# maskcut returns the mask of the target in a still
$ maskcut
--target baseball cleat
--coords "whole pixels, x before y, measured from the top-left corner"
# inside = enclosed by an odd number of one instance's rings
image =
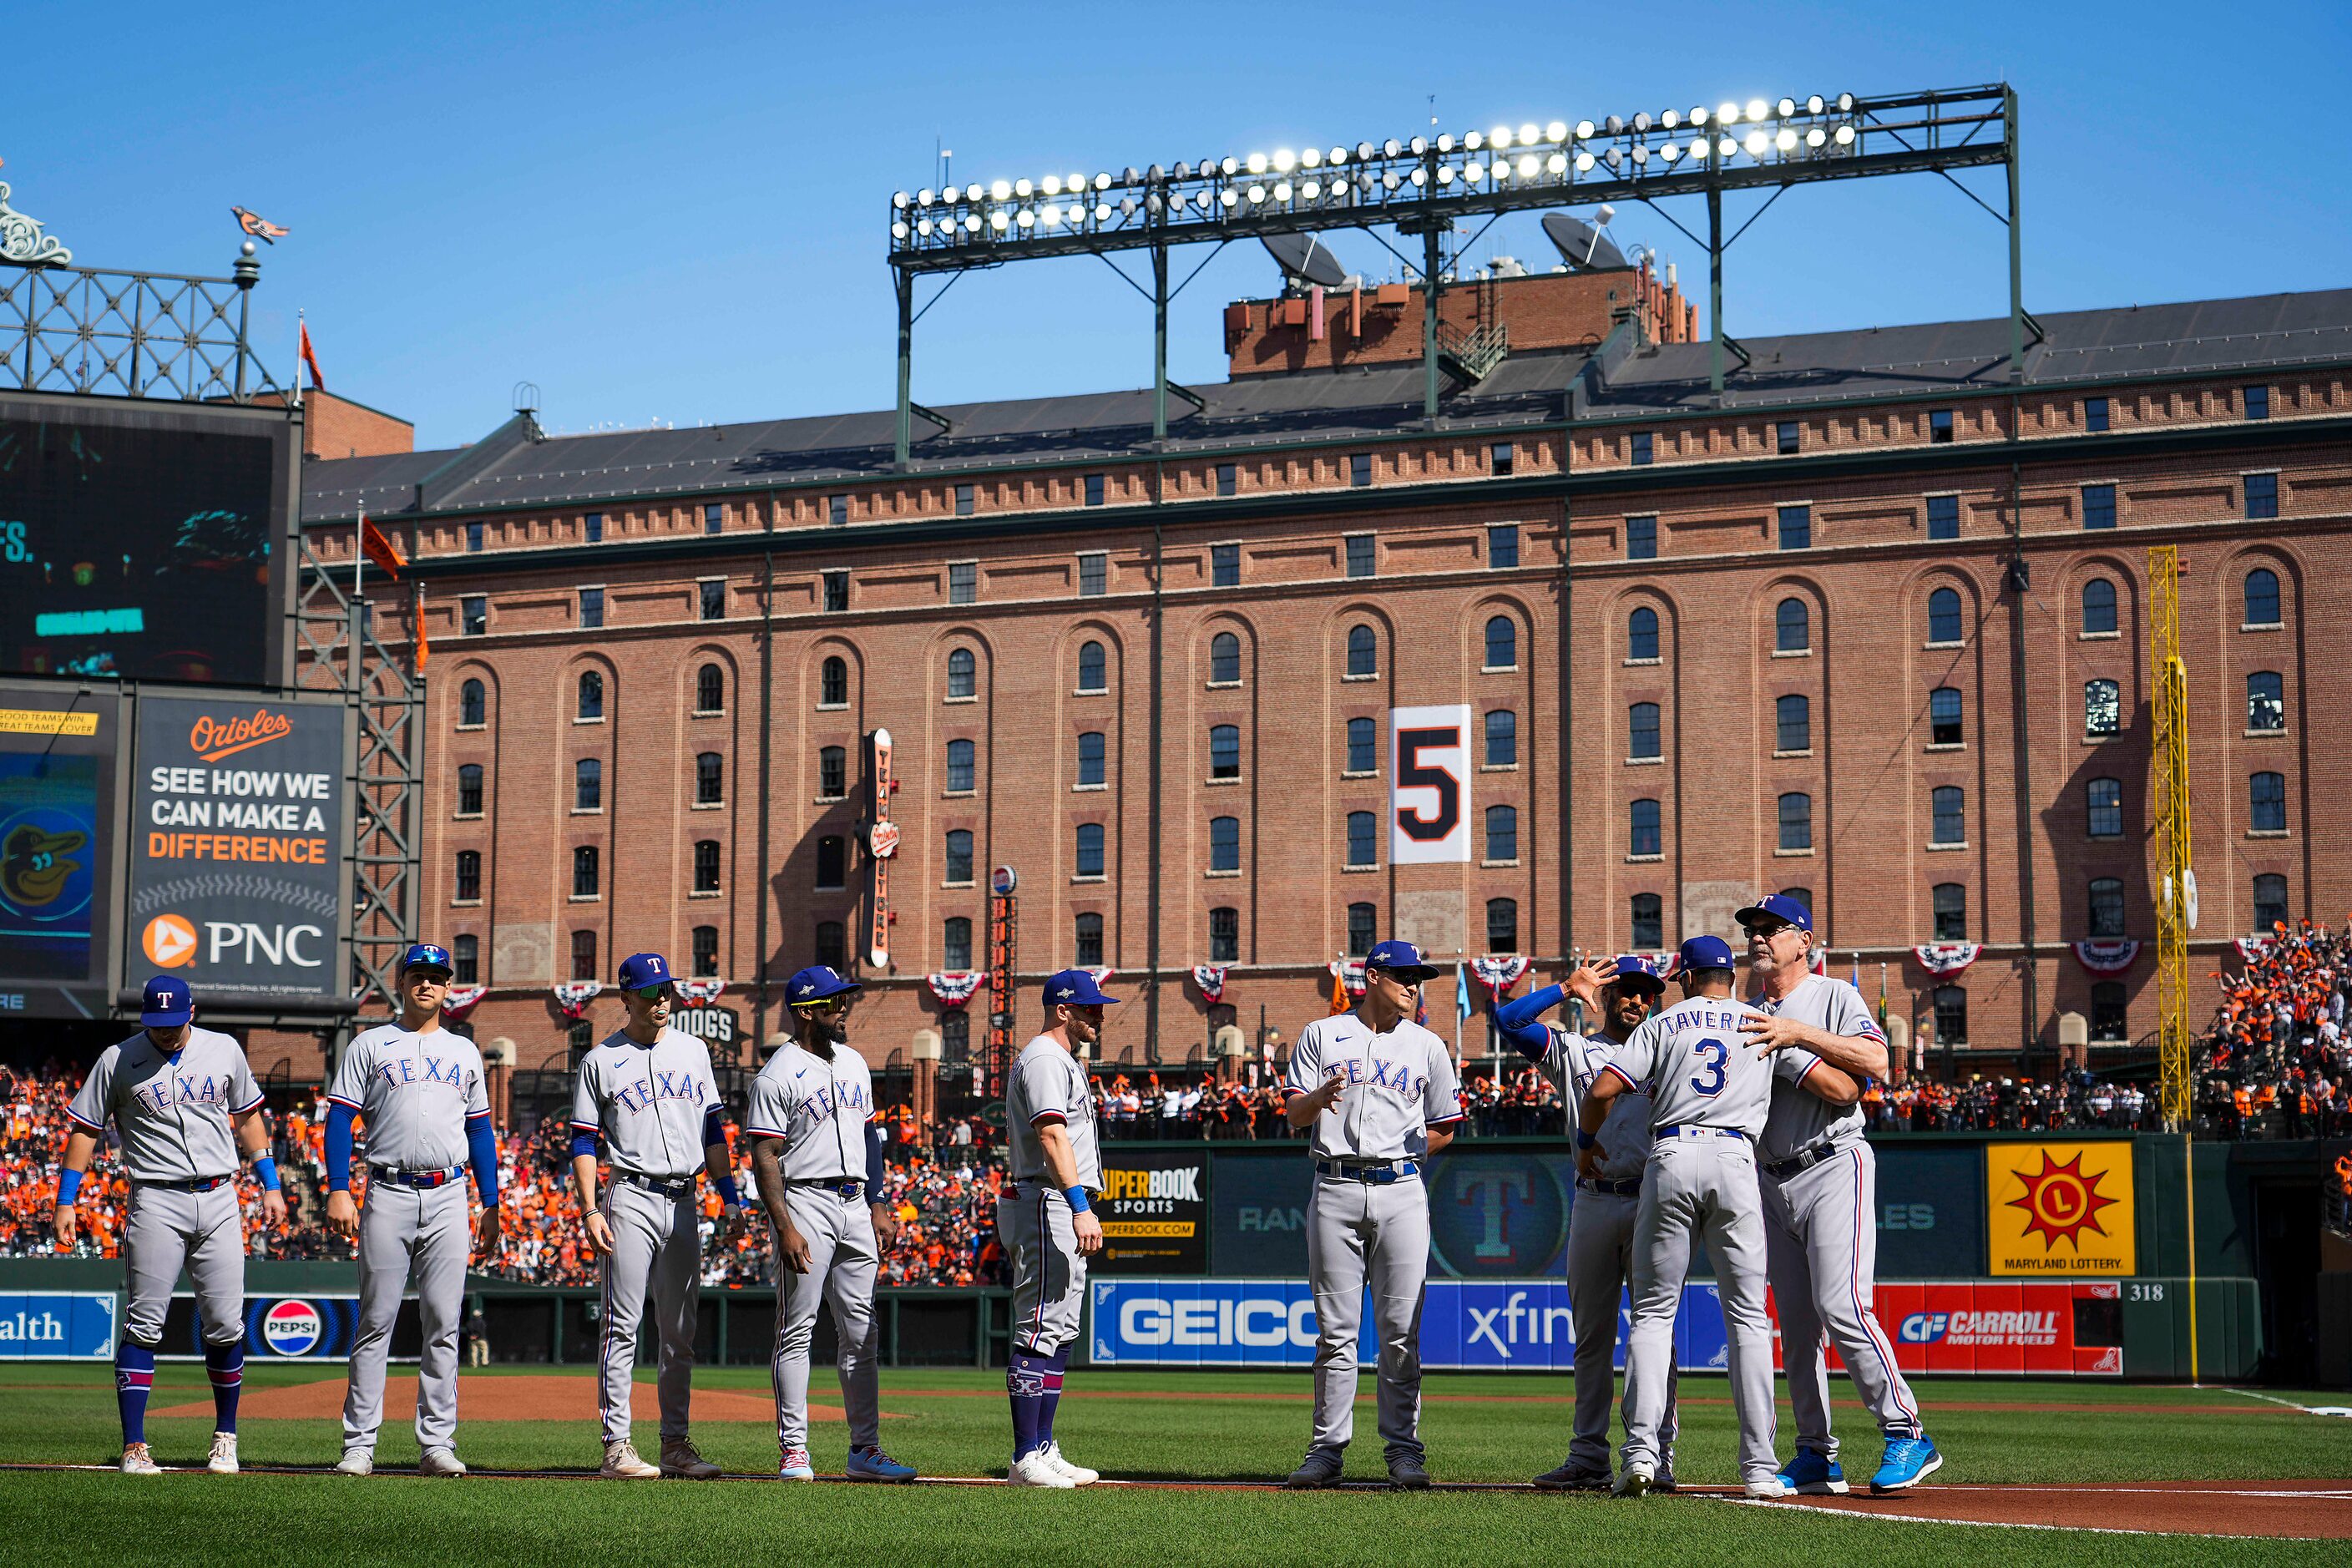
[[[1059,1448],[1057,1442],[1047,1440],[1042,1450],[1052,1467],[1081,1487],[1092,1484],[1101,1479],[1097,1470],[1071,1463]]]
[[[1783,1499],[1796,1494],[1782,1478],[1776,1476],[1748,1481],[1744,1488],[1746,1498],[1756,1500],[1769,1500]]]
[[[917,1479],[917,1469],[894,1460],[877,1447],[850,1450],[845,1466],[845,1476],[852,1481],[907,1482]]]
[[[1940,1468],[1944,1458],[1925,1433],[1916,1437],[1889,1439],[1880,1468],[1874,1474],[1870,1483],[1872,1493],[1882,1494],[1906,1489]]]
[[[1817,1450],[1800,1447],[1793,1458],[1779,1472],[1779,1479],[1797,1494],[1809,1496],[1844,1495],[1850,1490],[1841,1466]]]
[[[1431,1485],[1431,1478],[1420,1455],[1411,1451],[1399,1451],[1387,1457],[1387,1466],[1391,1485],[1402,1489],[1424,1489]]]
[[[1612,1478],[1608,1468],[1590,1468],[1570,1459],[1551,1470],[1533,1478],[1532,1484],[1538,1489],[1556,1491],[1595,1491],[1609,1489]]]
[[[144,1442],[126,1444],[118,1463],[121,1473],[138,1475],[154,1475],[163,1473],[161,1468],[153,1460],[148,1445]]]
[[[658,1467],[644,1462],[631,1441],[624,1439],[606,1443],[599,1476],[603,1479],[657,1479],[662,1473]]]
[[[373,1450],[354,1447],[346,1450],[334,1468],[338,1474],[352,1477],[366,1477],[373,1473]]]
[[[1007,1480],[1013,1486],[1067,1489],[1076,1489],[1077,1483],[1050,1464],[1041,1447],[1032,1450],[1014,1462],[1008,1470]]]
[[[808,1451],[803,1447],[782,1449],[780,1459],[779,1479],[782,1480],[802,1481],[814,1481],[814,1474]]]
[[[722,1473],[720,1467],[704,1458],[689,1438],[666,1439],[662,1444],[659,1471],[664,1478],[685,1479],[700,1480],[715,1479]]]
[[[1287,1477],[1283,1484],[1286,1489],[1318,1489],[1332,1486],[1339,1480],[1343,1471],[1341,1456],[1334,1449],[1318,1447],[1309,1449],[1301,1465]]]
[[[1678,1485],[1673,1472],[1671,1456],[1661,1465],[1649,1488],[1654,1492],[1669,1494],[1678,1491]]]
[[[207,1470],[214,1474],[231,1475],[238,1472],[237,1440],[236,1433],[215,1431],[206,1465]]]
[[[1655,1468],[1648,1461],[1632,1460],[1624,1464],[1612,1489],[1613,1496],[1623,1498],[1640,1498],[1649,1491],[1655,1478]]]
[[[467,1468],[448,1447],[436,1447],[424,1450],[419,1464],[420,1476],[458,1478],[467,1474]]]

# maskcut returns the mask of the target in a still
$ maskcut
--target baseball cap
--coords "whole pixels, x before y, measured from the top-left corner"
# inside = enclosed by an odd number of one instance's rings
[[[1103,992],[1089,970],[1074,968],[1058,972],[1046,982],[1044,995],[1048,1009],[1060,1005],[1116,1005],[1118,999]]]
[[[193,1012],[192,994],[184,981],[170,975],[156,975],[145,984],[142,999],[142,1026],[152,1028],[175,1028],[189,1022]]]
[[[1363,961],[1366,970],[1383,969],[1399,977],[1422,982],[1435,977],[1440,972],[1438,968],[1425,963],[1419,948],[1409,942],[1391,939],[1375,944]]]
[[[1639,956],[1627,955],[1617,958],[1610,984],[1620,984],[1631,991],[1654,994],[1663,994],[1664,985],[1649,961]]]
[[[1737,964],[1731,948],[1723,939],[1709,934],[1685,940],[1679,947],[1680,970],[1685,973],[1698,970],[1736,971]]]
[[[443,946],[433,943],[417,943],[406,948],[399,967],[402,972],[415,968],[435,969],[454,975],[454,965],[449,952]]]
[[[618,971],[619,986],[625,992],[671,983],[673,978],[663,957],[657,953],[642,952],[632,955],[623,961]]]
[[[820,1003],[845,994],[862,991],[860,983],[847,979],[829,966],[819,964],[805,967],[795,973],[787,983],[787,998],[790,1005],[795,1006]]]
[[[1774,893],[1762,896],[1753,905],[1738,910],[1734,918],[1743,928],[1759,920],[1780,920],[1808,932],[1813,929],[1811,912],[1802,903],[1783,894]]]

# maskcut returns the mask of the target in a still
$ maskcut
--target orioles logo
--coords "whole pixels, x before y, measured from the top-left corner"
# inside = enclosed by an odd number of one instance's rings
[[[2063,1163],[2054,1161],[2047,1151],[2042,1151],[2041,1171],[2015,1173],[2026,1189],[2021,1196],[2009,1200],[2007,1206],[2025,1211],[2024,1235],[2041,1235],[2045,1250],[2053,1249],[2062,1238],[2079,1254],[2084,1230],[2105,1237],[2108,1233],[2098,1218],[2101,1211],[2120,1200],[2102,1194],[2098,1189],[2105,1173],[2084,1173],[2081,1168],[2084,1157],[2080,1152]]]

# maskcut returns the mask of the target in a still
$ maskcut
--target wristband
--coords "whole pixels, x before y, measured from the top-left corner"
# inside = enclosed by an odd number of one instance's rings
[[[266,1191],[278,1192],[281,1190],[280,1177],[274,1159],[267,1154],[256,1158],[253,1163],[253,1171]]]
[[[1580,1126],[1576,1132],[1575,1138],[1576,1147],[1580,1151],[1589,1150],[1597,1146],[1597,1135],[1584,1131]]]
[[[740,1209],[742,1205],[739,1184],[733,1173],[715,1178],[714,1186],[725,1205],[730,1207]]]
[[[1073,1186],[1065,1190],[1065,1195],[1073,1213],[1079,1214],[1089,1212],[1090,1205],[1087,1191],[1083,1186]]]
[[[86,1173],[68,1167],[59,1170],[57,1203],[60,1208],[74,1206]]]

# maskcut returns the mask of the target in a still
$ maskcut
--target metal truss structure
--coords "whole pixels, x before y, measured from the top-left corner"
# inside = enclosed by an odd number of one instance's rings
[[[2191,1116],[2192,1051],[2187,954],[2188,933],[2196,921],[2197,891],[2192,868],[2189,802],[2188,706],[2185,670],[2179,645],[2180,567],[2177,546],[2164,545],[2149,549],[2151,665],[2156,682],[2152,768],[2157,868],[2158,879],[2157,962],[2160,1103],[2166,1130],[2185,1131]]]
[[[257,392],[282,392],[252,352],[248,336],[250,295],[261,270],[247,241],[228,279],[68,268],[58,263],[71,253],[28,247],[26,257],[0,253],[0,332],[5,353],[0,380],[18,390],[190,401],[248,402]],[[7,187],[0,184],[0,225],[15,216],[5,208]]]

